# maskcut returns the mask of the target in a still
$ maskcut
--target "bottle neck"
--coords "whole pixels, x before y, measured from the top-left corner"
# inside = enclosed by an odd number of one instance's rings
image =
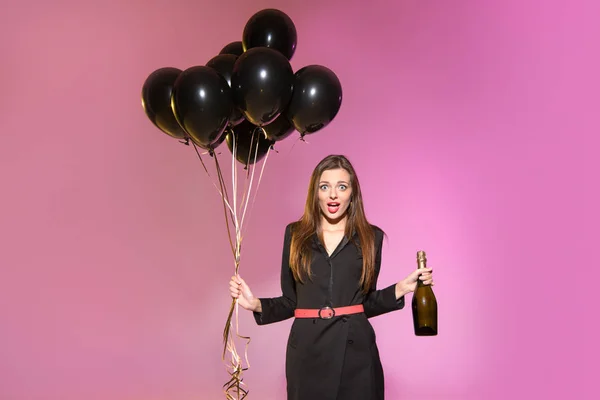
[[[417,265],[418,269],[422,269],[426,268],[426,259],[423,255],[422,257],[418,255],[417,260]],[[417,281],[417,287],[423,287],[425,286],[421,280],[419,278]]]

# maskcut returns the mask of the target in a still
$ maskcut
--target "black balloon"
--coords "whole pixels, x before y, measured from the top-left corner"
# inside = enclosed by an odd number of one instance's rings
[[[238,56],[242,54],[244,52],[243,45],[241,41],[235,41],[237,42],[232,42],[227,45],[221,50],[219,54],[230,54]]]
[[[342,88],[339,80],[333,71],[323,66],[317,65],[311,65],[303,68],[296,72],[293,96],[286,112],[286,116],[291,122],[296,130],[303,136],[317,131],[328,125],[336,116],[340,108],[342,100]]]
[[[215,149],[223,143],[226,139],[227,134],[227,130],[225,130],[221,136],[220,136],[218,140],[211,145],[213,149]]]
[[[195,143],[207,149],[212,149],[211,145],[217,142],[226,127],[233,108],[231,89],[224,77],[212,68],[204,66],[194,66],[183,71],[175,82],[173,91],[172,102],[173,111],[179,123],[192,138]]]
[[[294,73],[288,60],[278,51],[264,47],[256,47],[245,52],[236,60],[231,79],[234,105],[243,113],[244,117],[254,125],[263,126],[272,122],[287,106],[291,98],[294,85]]]
[[[213,150],[217,149],[225,140],[227,135],[227,130],[226,128],[222,134],[221,134],[217,140],[210,145],[210,149]],[[193,137],[190,137],[190,140],[195,144],[200,147],[205,149],[207,148],[203,145],[195,141]]]
[[[227,146],[233,154],[233,145],[235,139],[236,151],[236,160],[246,166],[262,160],[275,142],[266,138],[261,128],[258,127],[245,120],[241,123],[228,131],[226,138]]]
[[[281,141],[291,135],[294,131],[294,127],[288,119],[284,113],[281,113],[275,120],[269,124],[263,127],[267,137],[268,138],[274,141]]]
[[[256,13],[249,19],[244,28],[242,41],[244,50],[246,50],[257,47],[268,47],[276,50],[280,52],[290,61],[296,49],[297,41],[297,33],[294,23],[288,15],[277,9],[266,9]]]
[[[214,69],[225,78],[231,88],[231,78],[233,69],[236,61],[238,57],[232,54],[219,54],[207,62],[206,66]],[[240,110],[234,107],[231,115],[228,122],[232,125],[236,125],[240,123],[244,118]]]
[[[229,86],[231,87],[231,77],[234,65],[238,57],[234,55],[230,54],[221,54],[214,57],[207,62],[206,66],[214,69],[225,78]]]
[[[156,70],[149,75],[145,81],[142,90],[142,106],[146,115],[154,125],[169,136],[180,139],[187,137],[186,133],[181,127],[177,121],[171,107],[171,98],[174,82],[181,73],[180,69],[169,67],[164,67]]]

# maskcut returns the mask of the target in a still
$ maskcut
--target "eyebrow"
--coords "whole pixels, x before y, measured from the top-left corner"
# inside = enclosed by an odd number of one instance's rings
[[[345,181],[339,181],[336,183],[340,184],[338,183],[343,183],[349,185],[349,183]],[[320,181],[319,184],[325,183],[329,183],[328,184],[331,182],[327,181]]]

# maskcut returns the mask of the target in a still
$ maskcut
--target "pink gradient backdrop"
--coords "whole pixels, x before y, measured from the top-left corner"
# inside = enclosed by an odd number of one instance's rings
[[[221,361],[221,335],[229,303],[226,286],[233,269],[227,247],[220,200],[191,150],[162,134],[147,121],[140,106],[140,88],[147,74],[162,66],[186,67],[207,62],[226,43],[239,39],[245,22],[254,12],[267,7],[277,7],[291,15],[300,35],[293,70],[312,63],[327,65],[339,75],[345,91],[342,108],[334,123],[302,144],[289,139],[271,157],[249,225],[241,272],[258,296],[278,296],[278,273],[283,227],[301,213],[309,174],[316,162],[328,153],[344,153],[355,163],[362,181],[369,219],[388,232],[380,284],[390,285],[413,269],[416,249],[427,249],[437,282],[435,289],[440,306],[440,336],[420,339],[412,334],[410,308],[373,319],[385,369],[388,399],[453,399],[596,398],[591,366],[598,353],[595,328],[586,326],[591,310],[597,314],[592,295],[597,258],[590,239],[597,231],[597,158],[591,154],[598,147],[598,12],[593,2],[525,1],[255,1],[3,1],[0,19],[1,68],[0,81],[1,180],[0,323],[0,398],[4,400],[180,400],[224,398],[220,386],[228,379]],[[251,335],[250,370],[244,375],[253,399],[285,399],[284,352],[290,321],[258,328],[246,312],[240,319],[244,334]]]

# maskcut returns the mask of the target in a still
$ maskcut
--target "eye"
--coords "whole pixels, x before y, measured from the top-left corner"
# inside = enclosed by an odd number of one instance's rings
[[[339,189],[343,191],[347,189],[347,186],[345,184],[341,184],[339,187]]]
[[[328,186],[325,184],[323,184],[318,187],[322,190],[326,190]]]

